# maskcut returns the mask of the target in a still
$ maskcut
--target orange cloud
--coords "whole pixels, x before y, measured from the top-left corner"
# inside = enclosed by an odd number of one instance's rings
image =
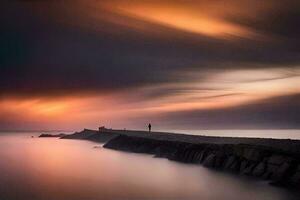
[[[210,36],[217,37],[234,36],[249,37],[253,37],[258,34],[246,27],[226,21],[226,20],[212,16],[206,13],[199,10],[193,10],[190,8],[186,9],[185,7],[169,5],[156,5],[124,4],[118,4],[116,8],[112,8],[112,10],[118,13],[143,20],[156,23],[173,28],[189,32]]]
[[[16,122],[34,121],[34,122],[46,124],[50,127],[66,127],[70,129],[86,127],[96,127],[100,124],[111,126],[128,123],[132,118],[139,117],[145,118],[149,115],[180,111],[218,109],[237,106],[279,96],[299,94],[300,74],[298,69],[285,70],[277,68],[270,68],[267,70],[263,69],[241,70],[231,70],[209,73],[198,82],[196,73],[186,76],[190,82],[181,83],[163,84],[132,89],[103,96],[95,94],[80,97],[76,96],[53,98],[30,98],[20,99],[9,98],[0,100],[0,115],[9,117]],[[158,91],[171,91],[175,92],[154,98],[147,97],[147,93]],[[215,88],[212,90],[200,88]]]
[[[133,22],[127,19],[135,19],[138,21],[148,22],[187,32],[213,37],[222,38],[230,38],[234,37],[253,38],[257,39],[264,38],[263,34],[249,27],[237,22],[240,20],[242,21],[246,19],[256,20],[267,16],[277,5],[274,1],[267,2],[243,0],[241,1],[222,1],[209,1],[205,0],[191,1],[173,0],[175,1],[163,0],[158,1],[154,0],[150,1],[146,0],[141,0],[137,1],[133,0],[129,1],[123,0],[114,0],[112,1],[95,1],[96,7],[106,10],[117,15],[124,16],[126,17],[116,17],[108,19],[121,24],[132,24]],[[134,26],[139,26],[143,28],[146,24],[134,24]],[[92,14],[95,10],[88,14],[96,16],[98,14]],[[98,16],[104,16],[99,14]]]

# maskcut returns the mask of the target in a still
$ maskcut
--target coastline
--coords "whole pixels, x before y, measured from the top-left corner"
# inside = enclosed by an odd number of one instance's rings
[[[267,180],[272,184],[276,185],[299,188],[300,184],[300,140],[282,139],[252,138],[220,137],[179,134],[160,132],[153,132],[149,133],[145,131],[116,130],[106,129],[100,131],[85,129],[83,131],[61,137],[61,139],[82,139],[101,143],[105,143],[103,147],[128,152],[152,154],[156,157],[161,157],[180,162],[187,163],[200,164],[206,167],[230,172],[243,175],[252,176],[262,179]]]

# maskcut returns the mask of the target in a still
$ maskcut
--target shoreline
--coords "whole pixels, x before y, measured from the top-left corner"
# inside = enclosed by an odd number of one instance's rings
[[[261,179],[268,180],[271,184],[283,186],[300,188],[300,140],[282,139],[226,137],[202,136],[161,132],[153,132],[122,130],[104,129],[99,131],[95,130],[84,129],[83,131],[61,137],[61,139],[82,139],[101,143],[105,143],[103,147],[121,151],[150,154],[156,157],[161,157],[184,163],[190,163],[202,165],[206,167],[224,171],[229,171],[238,174],[256,177]]]

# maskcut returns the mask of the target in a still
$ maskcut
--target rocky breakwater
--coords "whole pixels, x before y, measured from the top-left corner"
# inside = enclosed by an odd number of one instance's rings
[[[286,151],[279,149],[260,145],[248,144],[232,144],[192,143],[181,141],[176,141],[162,140],[150,138],[122,135],[120,135],[107,142],[104,146],[106,148],[131,152],[152,154],[156,157],[163,157],[172,160],[185,163],[201,164],[206,167],[221,170],[228,171],[243,175],[252,176],[267,180],[272,184],[294,187],[300,188],[300,157],[298,153]]]
[[[87,129],[81,130],[83,131],[72,133],[74,134],[66,135],[62,136],[61,139],[76,139],[87,140],[95,142],[104,143],[119,135],[120,134],[110,131],[112,130],[106,129],[99,131]]]
[[[52,134],[44,133],[38,136],[38,137],[42,138],[43,137],[55,137],[60,138],[65,136],[67,135],[63,133],[57,134]]]

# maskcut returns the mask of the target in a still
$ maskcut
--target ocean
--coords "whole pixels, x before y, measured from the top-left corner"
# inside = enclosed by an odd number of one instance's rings
[[[102,148],[101,144],[87,141],[75,140],[66,140],[55,138],[38,138],[39,132],[1,132],[0,137],[0,199],[7,200],[112,200],[127,200],[131,199],[138,200],[190,200],[194,199],[201,200],[292,200],[299,199],[299,193],[281,188],[270,186],[267,182],[246,177],[211,170],[198,165],[191,165],[179,163],[160,158],[154,158],[149,155],[120,152]],[[297,131],[289,131],[280,137],[296,138]],[[264,133],[266,136],[277,137],[278,133],[274,134]],[[200,131],[200,133],[213,134],[209,131]],[[257,136],[257,132],[246,136]]]

